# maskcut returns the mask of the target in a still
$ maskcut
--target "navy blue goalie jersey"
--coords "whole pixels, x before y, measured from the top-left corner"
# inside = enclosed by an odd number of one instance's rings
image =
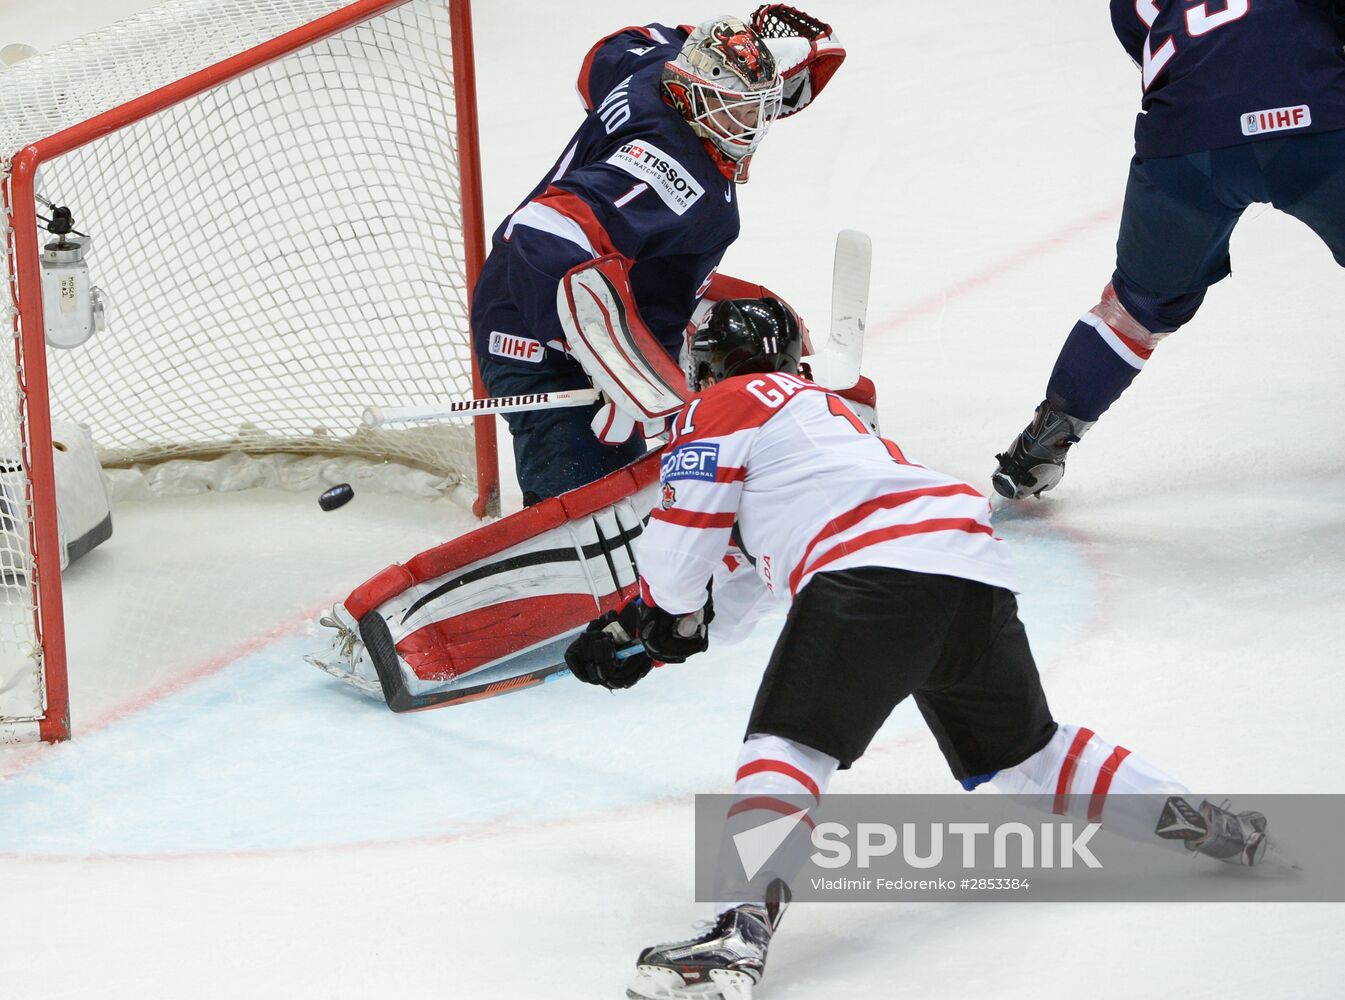
[[[497,228],[473,298],[472,324],[476,350],[489,364],[523,371],[557,367],[566,364],[556,302],[557,283],[572,266],[614,252],[629,260],[631,285],[643,319],[673,357],[681,348],[685,327],[726,250],[740,233],[736,189],[681,115],[662,100],[661,85],[664,64],[677,56],[691,29],[653,24],[623,29],[598,41],[582,63],[577,86],[587,115],[562,154],[518,208]]]
[[[1337,3],[1324,0],[1111,0],[1111,16],[1118,38],[1141,69],[1144,95],[1136,127],[1136,153],[1143,158],[1179,155],[1299,132],[1345,129],[1345,61]]]

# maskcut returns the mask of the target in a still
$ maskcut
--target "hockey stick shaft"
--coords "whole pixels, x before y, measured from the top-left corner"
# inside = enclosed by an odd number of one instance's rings
[[[547,409],[591,405],[598,401],[599,394],[596,389],[577,389],[487,398],[469,398],[419,406],[397,407],[367,407],[363,415],[363,423],[368,426],[377,427],[393,424],[472,418],[489,414],[502,414]]]

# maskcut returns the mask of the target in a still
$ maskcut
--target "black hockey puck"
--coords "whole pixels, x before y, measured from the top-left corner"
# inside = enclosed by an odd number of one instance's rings
[[[327,490],[320,495],[318,502],[322,510],[327,511],[335,510],[349,502],[354,496],[353,488],[347,483],[341,483]]]

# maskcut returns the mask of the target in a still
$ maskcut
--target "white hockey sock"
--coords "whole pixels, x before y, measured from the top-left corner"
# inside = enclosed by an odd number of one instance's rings
[[[738,758],[734,791],[737,798],[729,812],[730,822],[720,856],[721,871],[741,863],[738,853],[731,841],[731,831],[754,826],[797,813],[803,804],[799,797],[806,797],[813,805],[819,802],[840,763],[836,758],[788,739],[770,735],[752,734],[745,740]],[[740,903],[726,902],[718,904],[716,916]],[[787,880],[794,873],[780,870],[780,865],[772,864],[774,872]],[[812,826],[810,817],[804,817],[799,824],[806,829]]]
[[[1061,724],[1049,744],[1014,768],[1001,771],[990,781],[999,790],[1010,795],[1033,796],[1032,805],[1101,824],[1104,829],[1139,842],[1184,850],[1181,842],[1157,837],[1155,831],[1166,795],[1187,795],[1188,789],[1165,771],[1126,748],[1101,739],[1089,729],[1070,724]]]

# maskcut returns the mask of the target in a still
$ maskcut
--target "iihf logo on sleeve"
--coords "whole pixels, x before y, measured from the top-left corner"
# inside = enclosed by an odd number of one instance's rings
[[[536,340],[492,330],[489,338],[488,349],[491,354],[504,358],[538,364],[543,358],[546,349]]]
[[[664,482],[679,480],[696,480],[712,482],[717,478],[719,445],[710,443],[692,443],[680,446],[662,459],[661,466],[661,477]]]

